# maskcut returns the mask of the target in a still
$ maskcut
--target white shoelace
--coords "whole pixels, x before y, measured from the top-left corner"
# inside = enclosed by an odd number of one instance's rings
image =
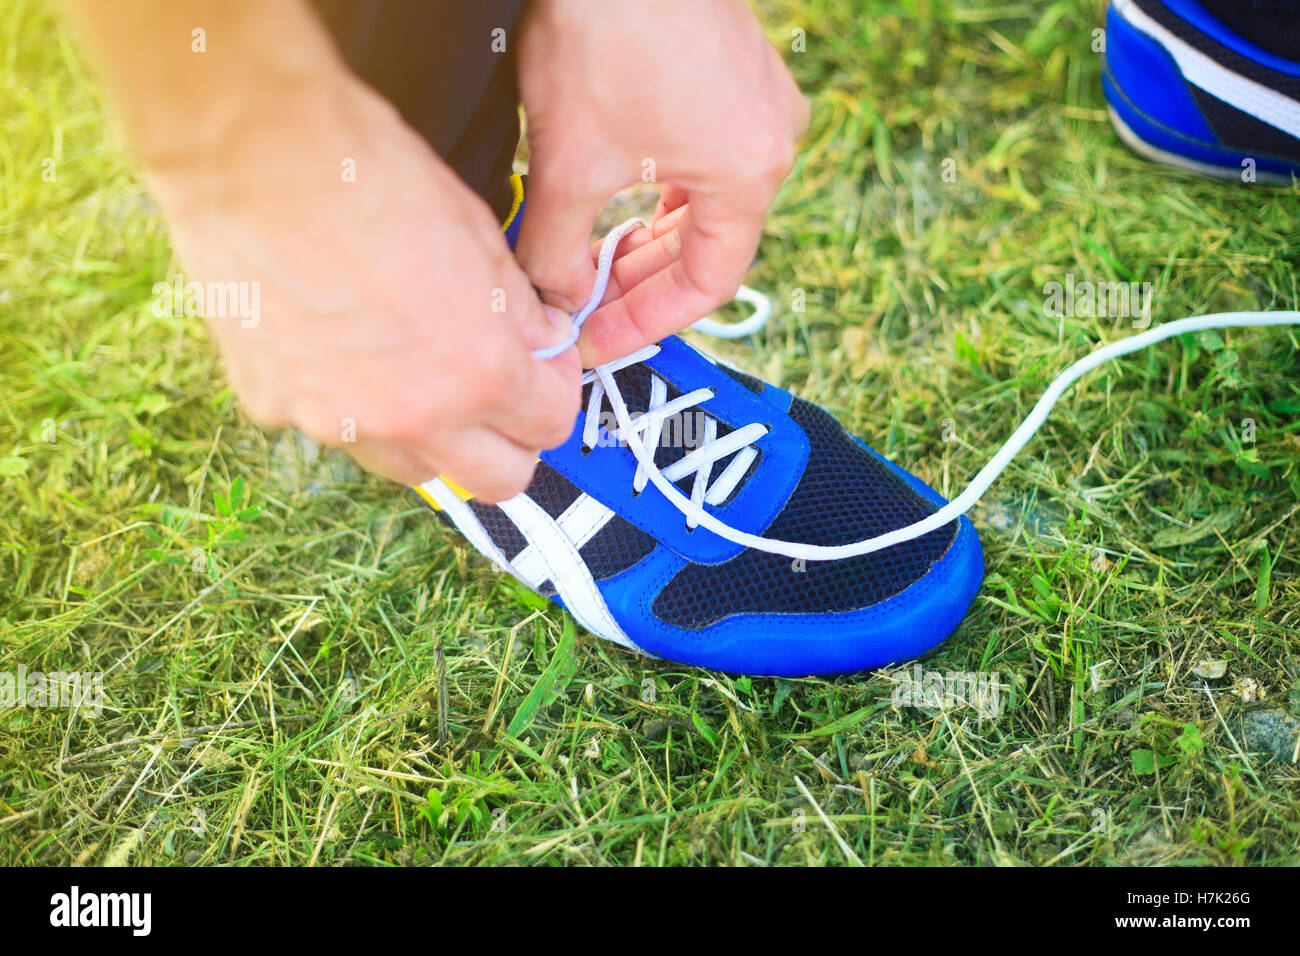
[[[922,520],[875,537],[838,546],[813,545],[763,537],[730,527],[704,510],[704,505],[724,502],[744,474],[755,453],[751,443],[767,432],[763,425],[748,425],[717,440],[716,423],[709,419],[704,443],[667,469],[659,469],[642,437],[657,447],[663,419],[713,396],[710,389],[700,389],[655,407],[633,420],[614,379],[614,372],[651,357],[659,349],[655,346],[586,372],[582,381],[593,385],[584,434],[584,446],[594,447],[600,398],[607,397],[619,426],[617,437],[625,442],[639,463],[633,485],[639,493],[648,480],[684,514],[690,527],[702,526],[730,542],[762,551],[802,560],[838,560],[867,554],[917,538],[953,521],[970,510],[1041,427],[1056,402],[1077,379],[1106,362],[1182,334],[1213,329],[1300,325],[1300,311],[1229,312],[1195,316],[1159,325],[1099,348],[1070,365],[1053,381],[1018,428],[957,498]],[[581,327],[603,298],[617,245],[626,234],[644,224],[633,218],[607,234],[598,256],[596,285],[586,305],[573,315],[570,336],[560,345],[534,351],[534,357],[545,359],[556,356],[577,342]],[[706,481],[714,462],[739,449],[751,455],[737,471],[740,454],[710,487]],[[694,473],[696,478],[691,498],[686,498],[672,483]],[[733,332],[730,338],[753,333],[754,316],[737,325],[753,331]],[[700,330],[713,335],[712,328],[727,325],[710,320]],[[765,322],[771,306],[757,310]],[[746,302],[759,294],[747,289]]]
[[[648,466],[640,456],[633,481],[634,492],[639,495],[655,473],[671,484],[694,474],[695,478],[690,501],[696,512],[687,514],[687,527],[694,529],[704,504],[719,505],[728,499],[758,454],[752,443],[770,431],[766,425],[754,423],[746,425],[719,438],[716,418],[706,415],[698,445],[680,459],[660,471],[653,461],[653,452]],[[631,445],[634,438],[642,448],[658,448],[666,421],[674,420],[680,424],[682,415],[691,408],[714,397],[716,393],[712,388],[697,389],[669,401],[665,381],[652,373],[650,379],[649,409],[641,416],[619,416],[612,397],[617,388],[611,374],[654,356],[660,350],[658,345],[645,348],[624,358],[585,373],[581,383],[591,387],[583,434],[583,449],[590,450],[602,442],[600,416],[603,400],[609,388],[620,428],[608,432],[610,440]],[[713,483],[708,481],[713,465],[734,452],[735,456]],[[679,438],[684,438],[684,427],[678,427]],[[602,371],[611,378],[602,378]]]

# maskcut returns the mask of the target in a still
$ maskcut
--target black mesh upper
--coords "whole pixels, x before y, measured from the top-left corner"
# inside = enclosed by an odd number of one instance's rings
[[[807,562],[801,571],[789,558],[749,549],[721,565],[688,565],[673,578],[654,601],[653,611],[661,621],[687,629],[698,629],[739,613],[838,613],[868,607],[893,596],[917,581],[945,554],[956,536],[955,522],[915,540],[868,555],[834,562]],[[811,447],[806,470],[788,503],[763,536],[820,545],[838,545],[880,534],[914,522],[937,510],[863,447],[826,411],[796,398],[789,414],[807,433]]]
[[[582,491],[546,463],[539,461],[526,493],[553,518],[558,518],[580,495]],[[470,499],[467,504],[477,517],[492,540],[508,560],[515,558],[527,545],[527,541],[514,522],[498,507]],[[439,510],[439,516],[444,517]]]
[[[1236,33],[1258,46],[1275,54],[1294,61],[1300,60],[1300,0],[1201,0],[1202,4],[1218,19]]]
[[[494,505],[483,504],[471,498],[467,503],[487,532],[490,538],[508,560],[516,556],[527,546],[527,542],[515,523],[499,508]]]
[[[581,490],[560,473],[544,462],[539,461],[536,468],[533,479],[526,491],[529,497],[542,507],[551,518],[558,518],[581,494]]]
[[[580,549],[580,554],[594,578],[600,582],[629,568],[651,552],[656,547],[656,541],[649,535],[619,516],[615,514],[601,530]]]
[[[650,553],[656,545],[654,539],[615,514],[579,551],[595,580],[603,580],[627,569]],[[533,479],[525,493],[554,518],[558,519],[582,494],[581,489],[545,462],[539,462]],[[469,505],[508,560],[514,560],[527,545],[526,540],[513,521],[498,507],[470,500]],[[555,593],[554,583],[547,581],[537,589],[549,596]]]
[[[1188,84],[1201,110],[1211,127],[1222,142],[1248,156],[1265,154],[1292,161],[1300,160],[1300,140],[1295,137],[1236,108],[1193,85]]]

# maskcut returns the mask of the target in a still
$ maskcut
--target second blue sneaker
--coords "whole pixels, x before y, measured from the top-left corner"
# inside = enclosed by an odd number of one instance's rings
[[[1238,181],[1289,184],[1300,171],[1300,64],[1265,49],[1233,30],[1196,0],[1113,0],[1108,12],[1103,86],[1113,124],[1127,145],[1142,156],[1187,170]]]

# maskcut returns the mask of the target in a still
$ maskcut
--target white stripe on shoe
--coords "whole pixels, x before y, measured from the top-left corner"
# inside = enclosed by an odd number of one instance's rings
[[[440,478],[434,478],[420,486],[444,511],[475,548],[491,560],[503,570],[514,573],[508,560],[496,545],[468,504]]]
[[[560,529],[575,548],[580,550],[604,527],[613,516],[613,512],[598,501],[586,494],[581,494],[556,520]],[[536,544],[531,544],[510,561],[517,575],[534,590],[538,589],[549,578],[549,570]]]
[[[1175,35],[1135,5],[1134,0],[1113,0],[1116,11],[1135,28],[1157,41],[1170,53],[1182,74],[1189,82],[1228,104],[1296,137],[1300,137],[1300,103],[1279,92],[1230,70]]]
[[[612,616],[574,542],[544,509],[524,493],[497,505],[513,521],[531,545],[526,551],[533,551],[545,569],[545,579],[551,580],[569,612],[587,630],[609,641],[643,653],[624,633]]]

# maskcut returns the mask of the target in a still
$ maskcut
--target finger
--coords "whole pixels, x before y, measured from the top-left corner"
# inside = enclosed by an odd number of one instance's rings
[[[640,246],[627,255],[615,260],[612,264],[609,287],[617,291],[616,295],[607,293],[602,304],[608,304],[651,276],[667,267],[681,258],[682,246],[682,233],[674,229]]]
[[[548,359],[535,359],[532,353],[539,349],[553,347],[572,338],[572,320],[570,315],[559,308],[539,302],[547,320],[547,331],[530,333],[525,336],[528,351],[527,364],[510,378],[512,382],[531,381],[533,375],[540,376],[542,382],[548,383],[554,378],[565,389],[577,387],[576,382],[582,372],[579,353],[575,347],[569,347],[563,352]],[[557,423],[553,419],[550,427],[540,429],[536,441],[529,439],[526,432],[517,436],[523,443],[543,448],[553,447],[567,438],[567,431],[555,439]],[[535,400],[541,402],[549,401],[550,384],[542,384],[547,393]],[[548,372],[532,367],[538,364]]]
[[[577,348],[570,348],[549,359],[534,358],[533,350],[562,343],[571,335],[571,318],[561,310],[541,304],[530,289],[513,294],[525,302],[511,313],[523,335],[516,337],[507,328],[493,333],[493,326],[485,326],[475,345],[474,363],[480,368],[487,390],[488,402],[477,405],[481,420],[521,446],[533,450],[551,448],[563,443],[572,432],[579,404],[581,368]]]
[[[624,295],[627,291],[680,258],[681,250],[681,236],[675,229],[661,237],[642,242],[627,253],[622,252],[623,247],[620,243],[620,255],[613,260],[605,292],[600,306],[593,314],[593,318],[601,313],[604,308]],[[650,230],[637,230],[634,235],[646,236]]]
[[[666,184],[662,189],[655,209],[654,220],[656,226],[660,219],[685,205],[688,200],[688,193],[684,188],[671,184]]]
[[[766,209],[747,205],[729,206],[726,201],[710,197],[691,197],[690,210],[675,231],[681,236],[681,256],[631,286],[621,283],[624,294],[595,312],[585,326],[579,344],[584,367],[599,365],[653,343],[705,316],[733,295],[755,254]],[[672,250],[668,237],[664,237],[666,248],[658,249],[660,256]],[[645,247],[634,255],[649,256]]]
[[[660,217],[657,217],[652,225],[653,236],[657,238],[677,228],[689,209],[689,204],[684,204]]]
[[[690,206],[682,206],[653,223],[651,227],[639,228],[626,235],[619,244],[614,256],[609,280],[601,304],[606,304],[616,299],[628,288],[680,256],[680,235],[671,234]],[[594,263],[598,261],[603,239],[596,239],[590,245],[589,252]],[[655,247],[656,251],[646,258],[646,247]]]
[[[557,447],[567,441],[575,427],[581,395],[581,369],[578,349],[572,348],[561,355],[545,361],[524,355],[521,363],[512,367],[504,380],[510,386],[500,394],[501,400],[485,411],[484,421],[521,446],[535,451]]]
[[[426,453],[416,448],[392,442],[364,443],[353,446],[346,446],[350,455],[366,470],[397,482],[408,485],[418,485],[438,475],[441,469]]]
[[[713,297],[691,287],[683,275],[682,265],[679,260],[595,312],[584,327],[578,345],[582,367],[591,368],[632,353],[688,326],[714,309]]]
[[[537,452],[520,445],[491,428],[468,427],[454,432],[445,444],[442,454],[445,464],[445,476],[488,504],[503,501],[525,490],[530,482],[537,463]]]
[[[572,323],[570,315],[561,309],[541,301],[533,290],[528,289],[519,293],[525,300],[525,305],[512,311],[515,322],[521,334],[523,343],[530,352],[555,346],[566,340],[572,333]]]
[[[601,300],[601,305],[611,302],[622,294],[623,286],[619,277],[624,273],[622,264],[635,258],[633,254],[655,243],[649,227],[637,229],[625,236],[618,246],[611,264],[611,270],[604,294]],[[593,262],[598,261],[603,239],[592,243],[590,251]]]
[[[577,193],[569,184],[573,179],[573,172],[566,170],[557,177],[539,171],[529,176],[530,193],[517,247],[517,260],[532,284],[542,292],[547,301],[569,312],[576,311],[585,301],[595,283],[595,267],[588,253],[590,239],[601,201],[593,196]]]
[[[696,195],[676,228],[681,236],[681,261],[683,276],[690,288],[701,291],[714,300],[707,308],[712,309],[732,296],[755,257],[770,204],[775,192],[775,186],[771,192],[758,197],[742,189],[732,194]]]
[[[618,246],[614,255],[614,261],[616,262],[655,239],[651,227],[642,227],[634,230],[623,237]],[[594,265],[598,260],[604,237],[592,241],[589,245],[589,254]]]
[[[521,333],[518,341],[507,334],[490,335],[486,330],[480,338],[475,359],[489,380],[496,382],[495,403],[488,405],[486,422],[524,447],[535,449],[551,448],[564,442],[571,433],[579,402],[581,366],[577,348],[570,348],[549,359],[534,359],[533,351],[562,344],[572,336],[572,318],[561,309],[542,303],[513,262],[506,262],[507,280],[512,288],[505,292],[514,324]]]

